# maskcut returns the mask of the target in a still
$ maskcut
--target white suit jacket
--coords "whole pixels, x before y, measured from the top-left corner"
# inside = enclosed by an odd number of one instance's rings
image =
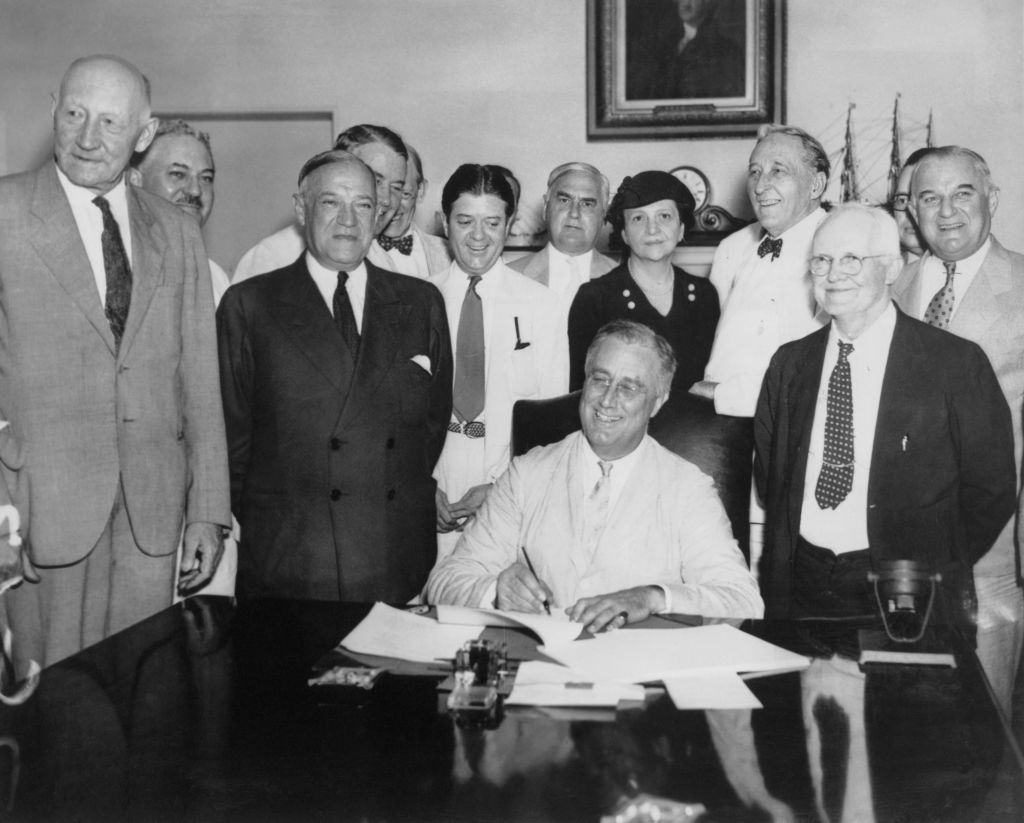
[[[591,558],[582,545],[583,490],[580,457],[584,435],[578,431],[558,443],[537,448],[514,460],[492,489],[477,516],[468,525],[453,553],[433,568],[427,586],[428,602],[478,606],[499,573],[522,557],[520,547],[526,546],[537,575],[552,589],[555,607],[567,608],[583,597],[596,596],[637,586],[659,584],[670,588],[674,612],[721,617],[761,617],[764,608],[757,586],[732,535],[728,519],[712,481],[697,468],[646,436],[641,443],[642,454],[618,500],[608,513],[608,523]]]

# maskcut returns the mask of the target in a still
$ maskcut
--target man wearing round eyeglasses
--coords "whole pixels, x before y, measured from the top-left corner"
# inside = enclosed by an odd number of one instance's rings
[[[906,264],[924,255],[925,244],[919,232],[913,216],[909,210],[911,180],[916,167],[922,158],[933,150],[928,147],[915,150],[909,155],[901,170],[897,183],[897,190],[893,198],[892,212],[899,229],[901,248]]]
[[[434,568],[427,585],[429,602],[536,612],[559,608],[590,632],[599,632],[666,611],[724,617],[757,617],[764,608],[712,481],[693,465],[664,448],[647,435],[648,423],[666,401],[676,364],[671,345],[645,325],[618,319],[598,331],[586,355],[586,379],[580,402],[582,431],[516,459],[495,483],[475,518],[468,524],[454,551]]]
[[[878,561],[908,559],[926,563],[931,573],[940,572],[946,594],[936,606],[938,620],[962,622],[961,605],[973,599],[972,566],[990,547],[1014,509],[1016,496],[1010,413],[990,363],[978,346],[903,315],[891,302],[891,286],[900,272],[899,235],[894,219],[879,209],[848,203],[831,212],[814,234],[810,264],[816,300],[832,321],[817,332],[781,347],[769,365],[755,415],[755,478],[767,512],[766,537],[759,577],[769,617],[853,617],[879,614],[866,574]]]
[[[445,239],[424,233],[416,225],[414,219],[417,208],[424,198],[428,182],[424,176],[421,159],[417,151],[407,141],[405,145],[408,155],[404,186],[393,217],[376,239],[376,243],[387,259],[381,266],[396,272],[424,279],[447,270],[451,262],[451,256]]]

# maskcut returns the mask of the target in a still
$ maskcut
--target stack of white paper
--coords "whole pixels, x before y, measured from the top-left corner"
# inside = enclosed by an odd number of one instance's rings
[[[378,602],[372,608],[366,618],[340,642],[343,647],[354,652],[421,662],[432,662],[439,659],[451,660],[466,641],[477,638],[481,632],[479,626],[452,625],[441,625],[434,619],[409,613]]]

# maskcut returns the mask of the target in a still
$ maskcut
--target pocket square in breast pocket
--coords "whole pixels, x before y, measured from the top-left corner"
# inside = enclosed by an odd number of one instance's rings
[[[415,363],[426,371],[428,375],[432,375],[431,363],[430,359],[427,355],[419,354],[410,358],[411,362]]]

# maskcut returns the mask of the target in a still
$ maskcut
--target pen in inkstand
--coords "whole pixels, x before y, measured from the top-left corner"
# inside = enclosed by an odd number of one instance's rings
[[[541,582],[525,548],[525,546],[521,546],[521,549],[528,568],[531,573],[538,582]],[[549,599],[545,597],[543,604],[546,613],[550,616],[551,612]]]

